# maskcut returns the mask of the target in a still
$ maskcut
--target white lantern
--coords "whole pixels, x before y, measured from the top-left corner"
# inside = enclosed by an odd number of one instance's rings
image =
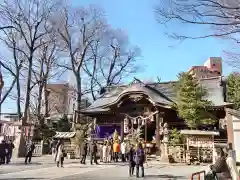
[[[133,124],[137,124],[137,119],[135,117],[134,120]]]
[[[128,133],[129,132],[128,121],[127,119],[124,119],[124,133]]]
[[[138,120],[138,124],[141,124],[143,122],[142,118],[139,117]]]

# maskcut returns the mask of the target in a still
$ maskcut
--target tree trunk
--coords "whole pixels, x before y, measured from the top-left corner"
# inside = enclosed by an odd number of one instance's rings
[[[44,119],[42,115],[41,109],[42,105],[42,98],[43,88],[44,86],[42,82],[39,84],[38,94],[38,98],[37,102],[38,100],[37,105],[37,117],[40,124],[41,126],[44,122]]]
[[[31,88],[32,72],[32,65],[33,53],[31,53],[31,55],[29,59],[28,72],[27,86],[26,89],[27,89],[26,94],[25,103],[24,112],[23,119],[22,123],[25,124],[26,124],[27,120],[29,106],[30,104],[29,105],[30,101]]]
[[[48,96],[49,94],[47,90],[47,80],[44,84],[44,109],[45,107],[44,111],[45,117],[48,117],[49,115],[49,107]]]
[[[76,117],[76,122],[74,123],[80,123],[81,121],[80,117],[81,118],[80,114],[81,106],[81,98],[82,94],[81,91],[81,80],[80,73],[78,73],[76,74],[77,86],[77,107],[76,112],[77,110]]]
[[[22,117],[21,106],[21,89],[19,77],[20,75],[18,70],[17,69],[16,75],[17,79],[16,83],[17,89],[17,111],[19,119],[19,121]]]
[[[28,60],[29,64],[28,67],[28,71],[27,88],[25,102],[24,112],[22,120],[21,135],[20,134],[19,144],[17,146],[18,157],[24,157],[25,155],[25,149],[26,141],[24,135],[24,125],[26,128],[27,123],[29,107],[30,103],[31,86],[32,72],[32,68],[33,52],[30,52],[31,55],[30,56]]]

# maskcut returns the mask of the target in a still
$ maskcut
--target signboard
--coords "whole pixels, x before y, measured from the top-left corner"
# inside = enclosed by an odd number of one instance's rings
[[[206,147],[210,148],[210,147],[212,148],[214,144],[214,141],[212,137],[203,137],[191,136],[193,137],[188,137],[188,145],[194,147],[202,147],[206,148]]]

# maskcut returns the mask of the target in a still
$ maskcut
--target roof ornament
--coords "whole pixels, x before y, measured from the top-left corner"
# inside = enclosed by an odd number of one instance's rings
[[[140,80],[135,77],[134,77],[133,81],[128,85],[131,86],[135,84],[137,84],[141,86],[145,86],[145,84]]]

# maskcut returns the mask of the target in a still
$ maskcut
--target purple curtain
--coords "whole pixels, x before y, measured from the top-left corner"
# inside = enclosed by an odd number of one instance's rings
[[[120,126],[103,126],[99,125],[99,130],[100,130],[97,134],[97,138],[106,138],[110,136],[114,133],[115,130],[115,128],[120,135],[120,128],[121,130]]]

